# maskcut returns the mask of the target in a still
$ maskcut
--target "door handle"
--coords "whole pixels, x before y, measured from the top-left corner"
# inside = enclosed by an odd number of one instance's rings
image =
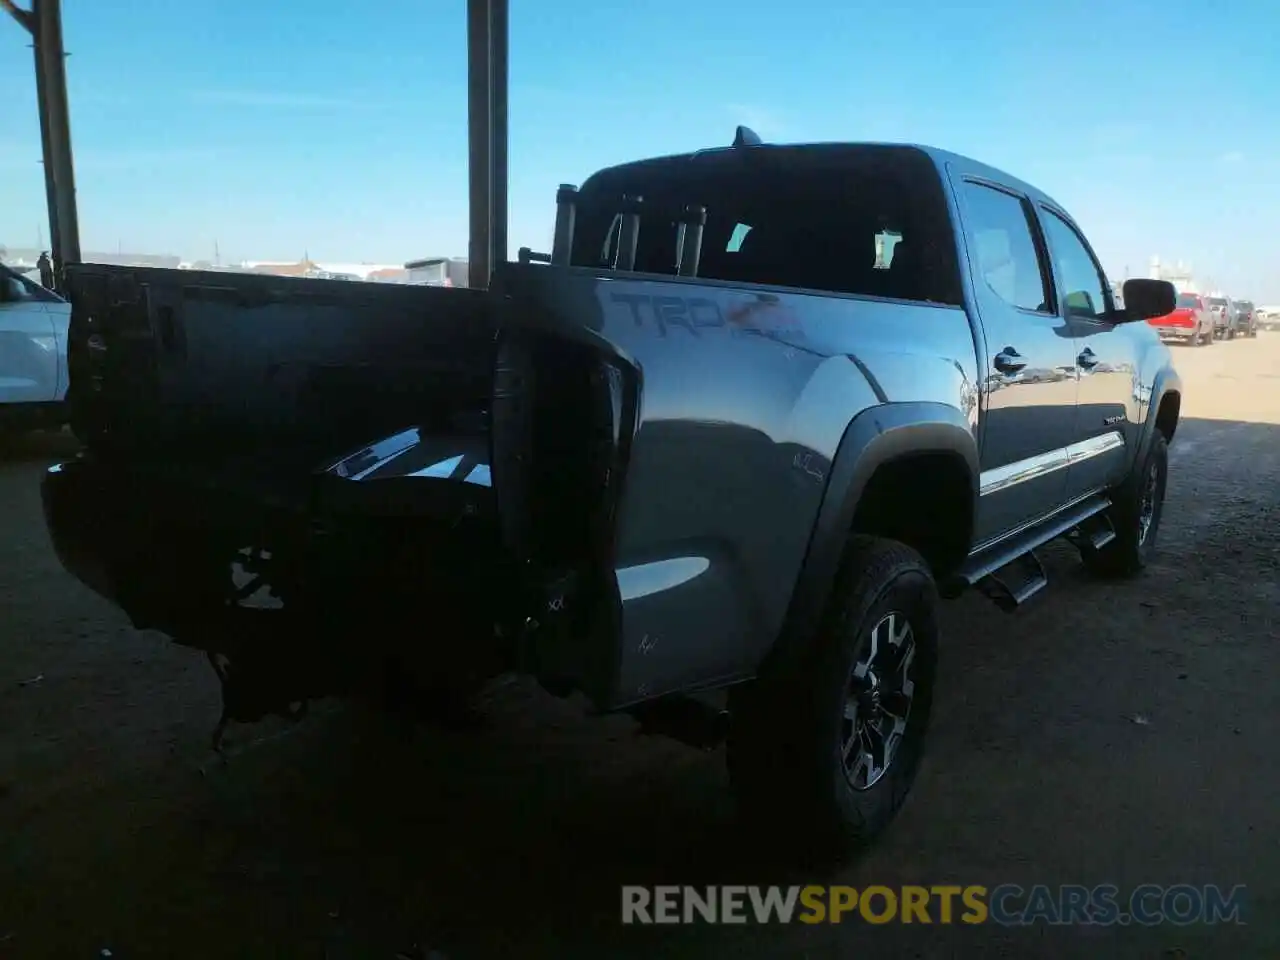
[[[1091,369],[1096,366],[1099,361],[1096,355],[1090,348],[1086,347],[1086,349],[1077,356],[1077,364],[1084,369]]]
[[[1006,347],[994,357],[993,364],[996,369],[1003,373],[1014,373],[1026,367],[1026,362],[1014,347]]]

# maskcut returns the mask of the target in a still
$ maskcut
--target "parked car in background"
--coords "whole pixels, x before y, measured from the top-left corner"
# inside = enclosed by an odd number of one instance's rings
[[[65,422],[64,403],[68,383],[67,364],[67,335],[70,317],[70,304],[53,292],[16,270],[0,263],[0,434],[61,425]]]
[[[1205,299],[1197,294],[1184,293],[1177,296],[1175,309],[1167,315],[1150,319],[1148,323],[1156,329],[1162,341],[1187,343],[1194,346],[1212,342],[1215,335],[1215,319]]]
[[[1211,316],[1213,324],[1213,337],[1219,339],[1225,338],[1229,327],[1229,320],[1228,315],[1229,301],[1227,297],[1203,297],[1206,306]]]
[[[1256,326],[1261,329],[1274,330],[1280,329],[1280,305],[1263,305],[1256,308],[1255,315]]]
[[[1252,302],[1245,300],[1232,300],[1230,306],[1231,323],[1227,335],[1230,340],[1238,335],[1245,337],[1256,337],[1257,323],[1255,306]]]

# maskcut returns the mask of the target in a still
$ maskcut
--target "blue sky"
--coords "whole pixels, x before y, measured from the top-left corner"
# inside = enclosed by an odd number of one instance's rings
[[[511,35],[511,246],[548,247],[555,187],[613,162],[728,142],[739,121],[776,141],[877,139],[928,143],[965,153],[1027,179],[1056,197],[1080,220],[1113,276],[1144,274],[1151,254],[1186,261],[1239,296],[1280,302],[1280,67],[1269,0],[1242,0],[1211,14],[1206,0],[1123,0],[1053,4],[1003,0],[972,4],[650,0],[646,4],[513,0]],[[466,252],[465,3],[461,0],[386,0],[376,6],[330,0],[111,0],[63,0],[83,245],[211,258],[216,241],[224,258],[401,261],[418,256]],[[0,243],[34,244],[45,217],[31,58],[24,32],[0,21]]]

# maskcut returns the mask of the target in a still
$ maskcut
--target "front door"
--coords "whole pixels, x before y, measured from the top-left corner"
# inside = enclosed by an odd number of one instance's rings
[[[1046,257],[1029,200],[994,184],[972,180],[960,184],[973,286],[985,336],[983,407],[980,417],[981,481],[977,536],[979,545],[994,541],[1053,511],[1064,502],[1076,399],[1076,346],[1070,329],[1056,305]]]
[[[1133,368],[1133,352],[1123,326],[1115,325],[1110,285],[1083,236],[1065,216],[1043,205],[1038,211],[1052,262],[1063,314],[1076,334],[1079,386],[1071,462],[1068,472],[1068,497],[1075,498],[1105,489],[1121,477],[1127,466],[1126,437],[1133,437],[1137,425],[1129,423],[1129,411],[1135,408],[1133,396],[1137,373]]]

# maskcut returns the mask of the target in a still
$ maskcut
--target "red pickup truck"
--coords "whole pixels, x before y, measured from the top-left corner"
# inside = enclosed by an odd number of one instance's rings
[[[1200,295],[1189,293],[1178,294],[1174,311],[1166,315],[1149,319],[1147,323],[1156,328],[1162,341],[1167,342],[1187,342],[1194,346],[1210,343],[1214,340],[1214,319],[1204,299]]]

